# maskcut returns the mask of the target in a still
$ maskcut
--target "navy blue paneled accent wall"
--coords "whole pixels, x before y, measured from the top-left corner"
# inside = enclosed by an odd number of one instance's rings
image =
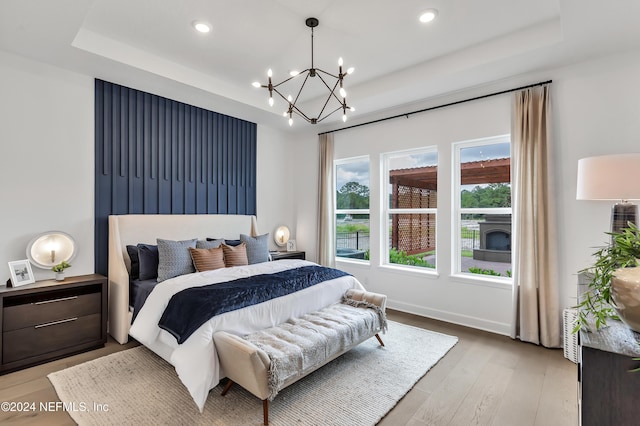
[[[96,79],[95,84],[95,271],[106,275],[108,270],[108,215],[113,214],[256,214],[256,124],[119,85]]]

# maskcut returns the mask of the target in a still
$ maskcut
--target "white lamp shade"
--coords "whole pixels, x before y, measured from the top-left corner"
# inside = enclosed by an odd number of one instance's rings
[[[281,226],[276,229],[276,230],[274,234],[274,239],[275,243],[279,246],[285,246],[289,240],[290,236],[290,232],[287,226]]]
[[[577,200],[640,200],[640,153],[630,153],[626,154],[608,155],[584,158],[579,160],[578,164],[577,187]]]
[[[69,262],[75,258],[77,249],[74,239],[69,234],[59,231],[49,231],[36,236],[32,239],[27,247],[26,253],[28,258],[33,265],[44,269],[48,269],[64,261]]]

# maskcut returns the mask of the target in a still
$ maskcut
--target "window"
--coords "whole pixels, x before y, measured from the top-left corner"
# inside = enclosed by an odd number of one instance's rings
[[[386,179],[386,194],[384,206],[385,227],[384,234],[387,240],[384,263],[435,269],[436,261],[436,222],[437,200],[437,152],[435,148],[383,154],[384,172]]]
[[[493,138],[457,143],[453,145],[454,167],[454,181],[453,194],[455,234],[453,248],[453,272],[459,274],[478,274],[488,277],[506,279],[511,278],[511,243],[512,225],[510,157],[510,143],[508,135]]]
[[[365,261],[369,259],[369,237],[370,231],[369,208],[370,203],[369,196],[369,157],[360,157],[335,161],[336,191],[336,257]]]

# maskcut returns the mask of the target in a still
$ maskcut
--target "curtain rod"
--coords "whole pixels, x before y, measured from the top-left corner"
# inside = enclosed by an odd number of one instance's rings
[[[477,100],[504,94],[520,90],[552,83],[552,79],[547,81],[540,82],[519,87],[483,95],[475,97],[439,105],[418,110],[387,117],[371,121],[345,127],[334,130],[319,133],[318,136],[367,125],[389,120],[402,117],[408,118],[411,115],[424,112],[442,108]]]

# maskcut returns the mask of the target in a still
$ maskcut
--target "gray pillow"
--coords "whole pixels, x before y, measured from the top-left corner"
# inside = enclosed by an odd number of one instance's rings
[[[240,234],[240,241],[245,243],[248,262],[250,264],[265,262],[269,261],[269,251],[268,249],[269,233],[255,237],[243,234]]]
[[[214,240],[198,240],[196,244],[196,248],[199,249],[205,249],[218,248],[221,244],[225,243],[225,239],[218,239]]]
[[[157,238],[159,263],[158,264],[158,276],[157,281],[160,282],[178,276],[196,272],[189,250],[190,247],[195,249],[197,239],[178,241],[166,240]]]

